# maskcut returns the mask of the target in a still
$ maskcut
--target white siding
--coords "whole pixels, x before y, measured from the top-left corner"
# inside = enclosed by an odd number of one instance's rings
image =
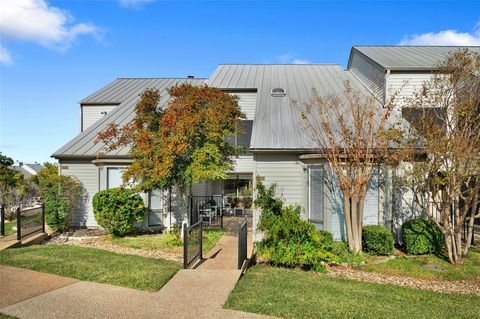
[[[69,161],[65,160],[60,162],[60,174],[63,175],[74,176],[82,183],[82,190],[81,199],[76,213],[72,220],[73,226],[98,226],[93,215],[92,200],[94,195],[99,189],[99,174],[98,167],[91,163],[91,161]]]
[[[387,99],[393,94],[398,91],[399,95],[399,99],[397,105],[401,106],[405,103],[405,99],[412,98],[415,91],[420,89],[425,81],[431,80],[432,75],[424,73],[394,73],[388,75],[386,79],[387,91]]]
[[[253,173],[255,169],[255,165],[254,157],[251,155],[240,155],[234,159],[235,163],[235,167],[233,171],[231,172],[240,173]]]
[[[257,92],[237,92],[233,93],[230,93],[239,97],[239,105],[242,111],[246,114],[247,120],[254,120],[255,114],[257,96]]]
[[[264,184],[267,186],[273,183],[277,184],[277,194],[282,197],[286,204],[298,204],[303,205],[303,195],[304,177],[303,164],[298,160],[296,155],[284,154],[258,154],[256,157],[256,175],[264,178]]]
[[[83,105],[81,106],[82,110],[82,124],[81,131],[87,130],[86,129],[97,121],[104,116],[101,112],[109,112],[116,108],[116,105]]]
[[[352,57],[350,68],[350,71],[358,77],[371,91],[380,101],[384,101],[385,91],[385,71],[380,67],[359,53],[355,52]]]
[[[346,240],[346,233],[345,214],[343,202],[343,197],[342,193],[338,187],[336,178],[332,176],[331,171],[327,175],[325,191],[325,214],[331,216],[331,226],[330,230],[326,224],[326,229],[332,232],[335,240]],[[379,209],[378,205],[379,201],[379,194],[378,175],[373,176],[366,194],[364,210],[364,217],[363,221],[364,225],[373,224],[378,224],[379,218]]]

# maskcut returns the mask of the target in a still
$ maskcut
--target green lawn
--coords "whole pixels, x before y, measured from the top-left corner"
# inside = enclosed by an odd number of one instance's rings
[[[7,236],[16,233],[16,224],[16,220],[8,221],[6,219],[5,224],[5,236]],[[14,228],[15,226],[15,229],[12,228]]]
[[[480,251],[477,249],[471,249],[464,265],[462,266],[457,266],[450,264],[446,258],[433,255],[427,255],[412,257],[398,257],[385,263],[377,264],[371,264],[358,267],[358,269],[369,271],[373,271],[393,275],[408,276],[425,279],[448,280],[462,280],[480,278]],[[428,269],[423,266],[427,264],[435,265],[445,270],[441,272]]]
[[[14,316],[7,315],[3,313],[0,313],[0,319],[19,319],[16,317],[12,317]]]
[[[179,263],[172,261],[146,258],[138,256],[117,254],[103,250],[69,245],[40,245],[28,247],[0,251],[0,263],[11,266],[24,268],[84,280],[110,284],[149,291],[157,291],[182,267]]]
[[[183,245],[177,238],[177,241],[172,233],[167,235],[163,234],[161,235],[144,235],[121,237],[116,238],[114,237],[107,237],[111,242],[122,246],[137,249],[158,249],[166,252],[177,253],[183,253]],[[204,228],[203,235],[203,252],[206,253],[211,250],[224,233],[224,229],[212,228]]]
[[[227,308],[287,318],[455,318],[473,318],[478,316],[478,305],[480,305],[480,297],[470,295],[444,294],[418,290],[396,286],[368,283],[357,281],[331,278],[323,274],[290,269],[278,268],[257,265],[251,268],[242,278],[236,286],[229,298],[225,306]]]

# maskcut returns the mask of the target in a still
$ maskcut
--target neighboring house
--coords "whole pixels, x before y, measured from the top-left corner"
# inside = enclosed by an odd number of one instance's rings
[[[33,175],[37,175],[40,170],[44,168],[44,166],[40,164],[36,163],[30,164],[17,161],[16,160],[13,166],[12,164],[12,169],[23,174],[24,178],[24,179],[28,179],[29,177]]]
[[[307,136],[298,110],[292,107],[292,101],[307,102],[314,88],[320,95],[343,94],[345,80],[349,81],[354,89],[365,95],[374,95],[382,105],[395,90],[402,87],[402,96],[408,96],[426,80],[430,78],[435,66],[457,47],[353,47],[346,71],[338,65],[311,64],[299,65],[275,65],[233,64],[219,65],[209,79],[162,79],[118,79],[81,101],[81,133],[51,156],[59,160],[60,174],[76,176],[83,184],[85,191],[84,205],[77,212],[73,223],[78,226],[96,226],[91,205],[93,195],[100,190],[120,186],[122,169],[131,163],[127,147],[98,156],[104,144],[94,142],[98,133],[110,123],[124,125],[134,118],[134,107],[141,92],[147,88],[158,88],[162,98],[159,106],[166,107],[169,98],[166,92],[168,88],[181,83],[204,84],[222,89],[239,97],[239,105],[247,117],[243,128],[244,133],[233,139],[236,144],[246,147],[246,153],[237,156],[235,170],[228,172],[229,178],[224,181],[194,185],[190,191],[195,195],[208,195],[229,194],[234,197],[250,194],[259,176],[265,184],[277,183],[279,195],[289,204],[300,204],[303,208],[303,216],[319,228],[333,232],[336,239],[345,239],[345,226],[341,195],[323,157],[313,153],[314,144]],[[393,184],[394,170],[389,168],[377,172],[371,181],[366,199],[364,224],[383,224],[395,230],[399,222],[412,212],[409,194],[399,195]],[[144,227],[169,226],[168,217],[164,215],[166,203],[163,191],[143,195],[150,210],[145,222]],[[258,219],[258,212],[254,211],[254,224]]]

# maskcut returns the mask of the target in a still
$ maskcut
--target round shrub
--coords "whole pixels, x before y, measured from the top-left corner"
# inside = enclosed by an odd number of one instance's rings
[[[116,188],[98,192],[93,199],[93,206],[95,219],[100,226],[108,230],[113,236],[123,236],[133,231],[135,223],[142,221],[144,217],[145,208],[142,198],[131,190],[129,189]]]
[[[394,241],[392,233],[388,229],[383,226],[379,225],[368,225],[363,227],[362,241],[363,249],[367,253],[375,255],[392,255],[394,248]]]
[[[422,219],[413,219],[405,222],[402,226],[402,236],[407,253],[415,255],[420,254],[426,254],[439,252],[443,246],[443,235],[433,221]]]

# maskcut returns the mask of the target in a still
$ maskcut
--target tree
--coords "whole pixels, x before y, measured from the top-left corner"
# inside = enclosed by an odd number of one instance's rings
[[[369,183],[376,166],[390,156],[389,160],[393,160],[393,155],[389,151],[390,147],[399,140],[401,129],[393,120],[393,106],[397,94],[393,94],[390,102],[383,106],[371,95],[366,96],[353,89],[350,83],[346,80],[343,95],[334,94],[320,97],[314,89],[310,101],[301,105],[294,103],[295,107],[300,110],[307,133],[317,145],[316,152],[325,155],[331,169],[338,179],[338,187],[342,190],[346,224],[347,239],[350,251],[359,254],[362,249],[362,231],[364,211],[364,202]]]
[[[106,144],[105,152],[117,149],[121,147],[130,147],[129,153],[134,162],[124,171],[124,181],[129,182],[131,186],[141,190],[164,189],[174,186],[184,187],[197,183],[226,178],[226,171],[233,169],[233,156],[237,154],[240,149],[228,143],[227,139],[236,133],[241,119],[245,118],[238,105],[238,98],[218,89],[205,86],[193,86],[189,84],[183,84],[169,89],[168,94],[172,97],[168,103],[166,109],[159,108],[160,93],[155,89],[146,89],[140,96],[140,100],[135,107],[136,115],[133,121],[121,127],[114,123],[110,124],[106,129],[98,134],[97,142],[102,142]]]
[[[412,98],[406,101],[404,113],[413,114],[412,123],[417,129],[418,134],[412,136],[413,141],[423,140],[422,152],[409,155],[417,160],[410,162],[405,173],[405,181],[414,194],[415,203],[438,227],[444,235],[449,261],[456,264],[463,264],[471,243],[474,220],[479,217],[480,193],[480,52],[457,51],[437,67],[430,81],[425,82]],[[467,239],[462,242],[462,230],[466,223]]]
[[[0,199],[3,205],[10,206],[19,204],[22,197],[26,194],[28,187],[27,183],[24,182],[24,176],[22,173],[18,172],[11,168],[14,162],[13,162],[12,158],[9,157],[0,153]]]
[[[62,231],[68,227],[71,218],[80,203],[80,199],[82,191],[82,187],[80,181],[73,176],[58,175],[58,165],[50,163],[45,163],[43,169],[39,171],[37,175],[31,175],[30,182],[38,185],[42,200],[45,204],[46,222],[53,230]]]

